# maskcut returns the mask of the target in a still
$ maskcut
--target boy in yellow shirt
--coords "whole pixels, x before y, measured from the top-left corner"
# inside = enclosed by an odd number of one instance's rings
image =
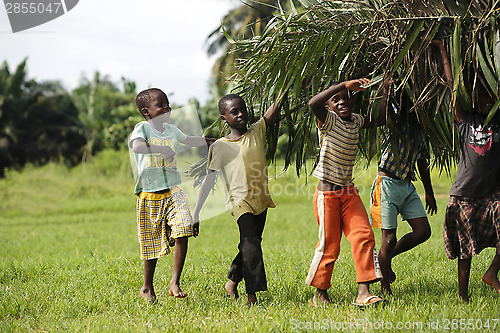
[[[199,212],[215,182],[217,172],[220,172],[226,191],[226,208],[236,220],[239,227],[240,235],[239,251],[232,263],[227,276],[229,280],[224,287],[231,297],[238,299],[237,285],[244,278],[248,300],[248,304],[253,306],[257,301],[255,292],[267,290],[267,282],[265,273],[261,247],[262,235],[266,219],[267,209],[275,207],[268,190],[267,175],[267,164],[265,154],[265,131],[272,121],[278,114],[278,102],[272,105],[260,120],[248,127],[248,113],[245,101],[239,96],[232,93],[223,97],[219,102],[219,108],[221,119],[230,127],[231,131],[229,135],[216,141],[209,150],[208,167],[208,172],[201,186],[199,196],[193,214],[194,221],[199,223]]]

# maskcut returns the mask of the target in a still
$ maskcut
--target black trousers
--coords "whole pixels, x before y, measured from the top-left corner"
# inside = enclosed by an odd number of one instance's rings
[[[247,294],[252,294],[258,291],[263,291],[267,290],[267,283],[263,260],[261,244],[263,232],[266,220],[267,210],[257,216],[250,213],[243,214],[237,221],[240,233],[240,242],[238,246],[239,251],[232,263],[227,277],[234,282],[238,283],[244,278]]]

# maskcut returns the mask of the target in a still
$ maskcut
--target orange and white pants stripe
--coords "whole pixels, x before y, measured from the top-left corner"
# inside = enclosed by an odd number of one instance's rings
[[[319,226],[318,241],[313,259],[306,279],[306,283],[320,289],[329,289],[331,285],[331,279],[335,262],[339,257],[342,231],[351,245],[351,250],[356,272],[356,282],[363,282],[377,281],[382,277],[376,256],[374,235],[368,219],[367,213],[356,188],[352,183],[348,187],[337,191],[320,191],[316,190],[313,201],[314,205],[314,213]]]

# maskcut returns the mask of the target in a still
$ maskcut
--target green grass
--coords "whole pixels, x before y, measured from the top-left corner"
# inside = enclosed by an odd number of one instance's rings
[[[473,301],[468,305],[459,302],[456,277],[456,261],[446,259],[442,243],[442,225],[451,179],[433,173],[433,181],[438,199],[438,214],[430,218],[433,233],[431,239],[422,245],[395,258],[393,264],[398,279],[393,285],[394,295],[387,306],[361,311],[351,305],[357,290],[349,243],[343,238],[341,254],[334,270],[333,285],[329,293],[335,305],[314,310],[308,303],[315,290],[304,282],[317,240],[317,225],[312,212],[312,194],[317,180],[297,179],[292,170],[271,181],[270,186],[277,208],[270,210],[263,238],[263,247],[269,290],[258,294],[259,306],[246,309],[244,297],[235,303],[227,298],[223,288],[230,263],[237,250],[238,234],[236,224],[227,213],[202,222],[200,236],[190,240],[188,254],[182,278],[182,288],[190,295],[185,299],[175,299],[167,295],[172,263],[171,255],[159,260],[154,281],[160,304],[155,307],[149,306],[137,295],[143,279],[136,232],[133,184],[127,153],[105,152],[96,158],[93,164],[70,169],[58,164],[50,164],[40,168],[28,167],[23,172],[9,171],[5,179],[0,180],[0,327],[1,332],[50,331],[135,331],[313,331],[328,328],[354,332],[453,331],[473,322],[478,328],[490,324],[490,331],[500,331],[499,314],[500,296],[481,282],[481,277],[488,266],[494,250],[488,249],[473,259],[470,286]],[[356,171],[357,183],[367,208],[370,185],[376,173],[376,167]],[[400,223],[398,237],[409,231],[407,223]],[[380,293],[380,286],[375,283],[371,292]],[[380,230],[375,230],[376,239],[380,243]],[[421,185],[417,182],[419,193],[424,194]],[[238,290],[244,295],[244,285]],[[433,330],[438,322],[442,326]]]

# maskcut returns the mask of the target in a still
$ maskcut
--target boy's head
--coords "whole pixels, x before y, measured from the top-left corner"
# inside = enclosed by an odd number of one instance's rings
[[[146,120],[149,120],[161,116],[165,118],[164,122],[168,122],[171,110],[168,99],[165,93],[161,90],[157,88],[152,88],[141,91],[136,97],[136,104],[140,112]]]
[[[326,106],[329,110],[334,112],[342,118],[342,119],[347,120],[351,119],[352,107],[352,100],[348,89],[345,88],[340,91],[332,96],[331,98],[327,100]]]
[[[222,120],[228,124],[232,128],[246,128],[248,121],[248,113],[246,105],[243,99],[239,95],[233,94],[228,94],[221,98],[219,102],[219,109],[220,115]]]

